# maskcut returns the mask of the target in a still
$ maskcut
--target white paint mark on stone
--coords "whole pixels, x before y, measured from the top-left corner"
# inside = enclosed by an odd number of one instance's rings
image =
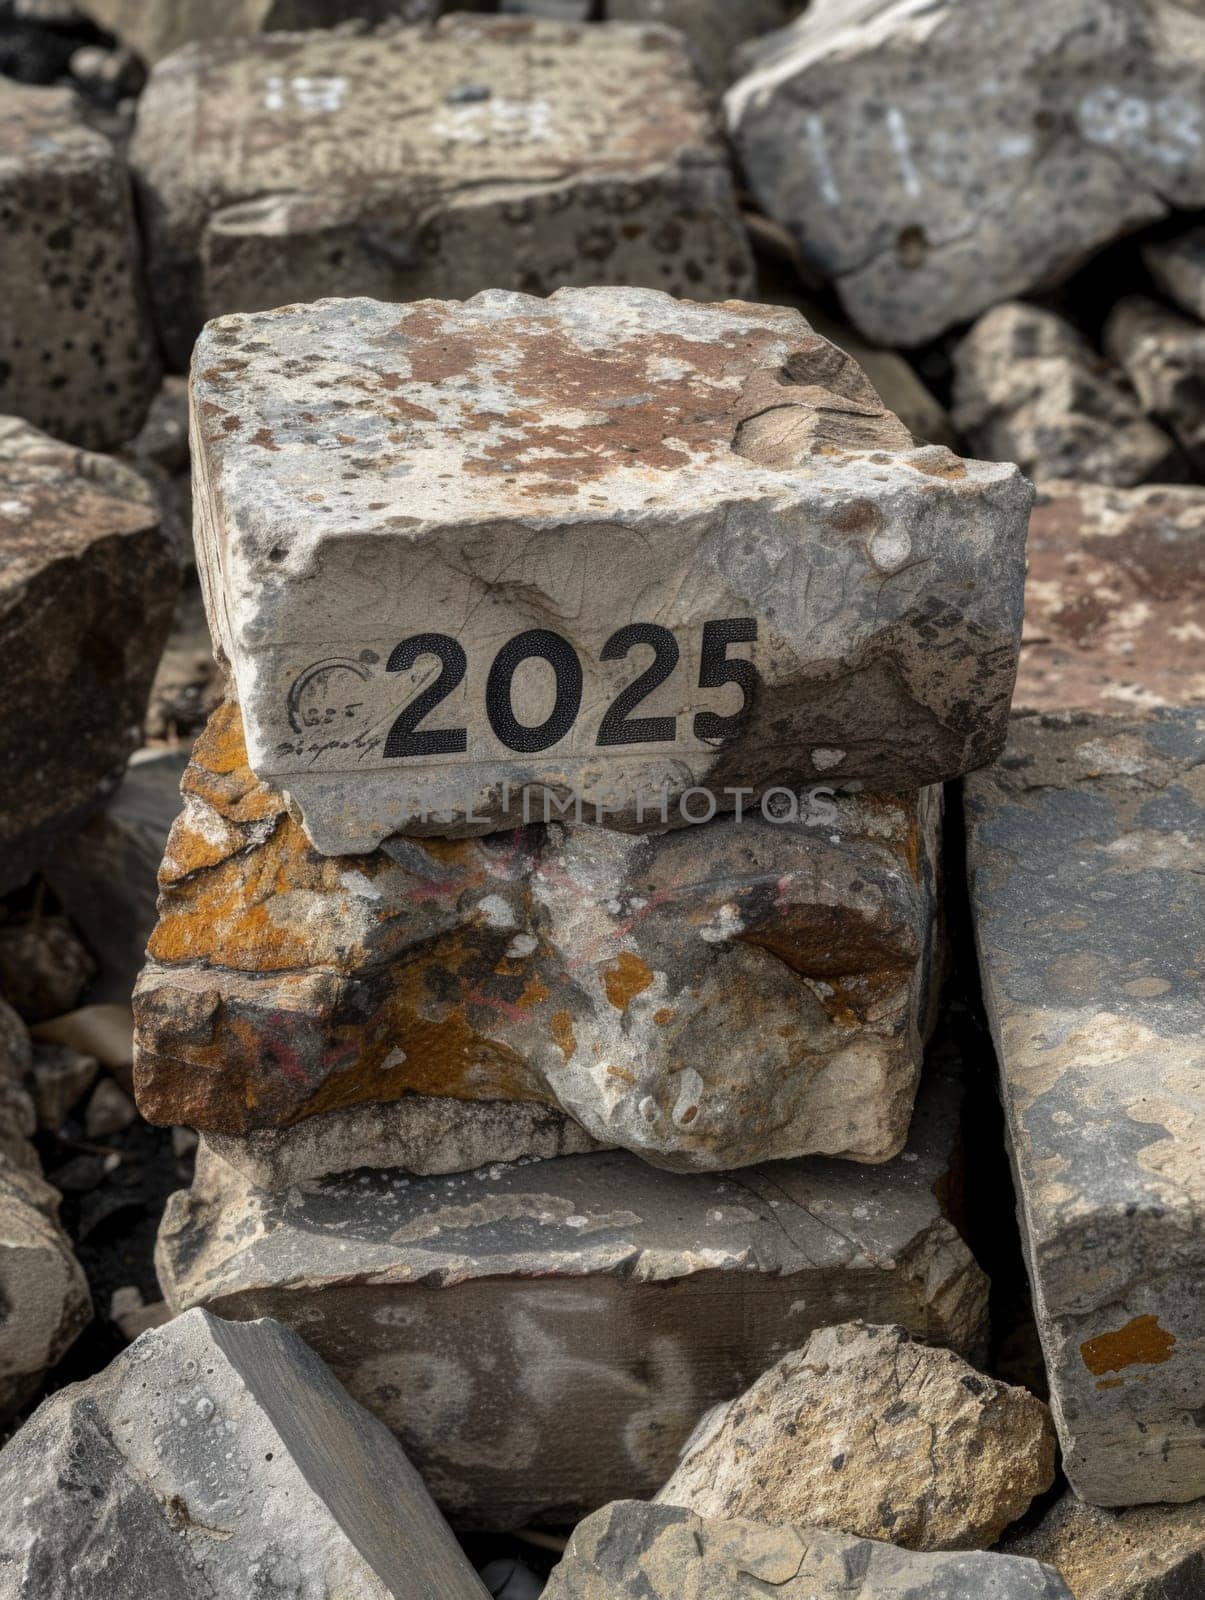
[[[838,748],[817,747],[812,750],[812,763],[818,771],[825,771],[839,764],[846,757],[846,751]]]
[[[912,198],[920,197],[922,189],[921,179],[913,159],[911,141],[902,111],[896,105],[887,109],[886,120],[889,134],[896,157],[905,191]]]
[[[298,76],[287,78],[278,74],[271,74],[265,80],[264,106],[267,110],[276,112],[288,110],[291,104],[302,110],[330,113],[337,112],[343,107],[346,97],[346,80],[342,75]]]
[[[809,113],[805,123],[814,166],[822,197],[828,205],[836,207],[841,203],[841,194],[829,156],[825,127],[822,119],[817,113]]]

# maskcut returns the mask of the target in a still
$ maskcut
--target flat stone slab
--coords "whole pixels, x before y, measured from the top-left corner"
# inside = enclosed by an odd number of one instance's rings
[[[323,1364],[293,1331],[270,1322],[228,1324],[199,1310],[143,1334],[99,1375],[55,1392],[0,1452],[0,1596],[5,1600],[73,1600],[85,1592],[90,1600],[194,1600],[353,1595],[358,1600],[486,1600],[485,1589],[393,1437],[346,1394]]]
[[[154,670],[169,624],[178,575],[149,492],[132,469],[50,438],[15,418],[0,418],[0,653],[5,665],[0,691],[3,760],[0,764],[0,893],[24,883],[58,841],[78,827],[117,781],[130,753],[136,748]]]
[[[820,1159],[771,1164],[724,1176],[667,1174],[624,1152],[595,1153],[426,1179],[367,1172],[271,1192],[250,1186],[202,1145],[194,1188],[171,1198],[160,1234],[157,1266],[171,1308],[199,1305],[236,1320],[273,1314],[296,1328],[364,1405],[395,1429],[440,1505],[460,1524],[498,1528],[572,1520],[610,1498],[654,1494],[703,1410],[732,1395],[815,1328],[851,1316],[904,1323],[921,1337],[966,1351],[983,1335],[987,1283],[937,1200],[953,1194],[959,1090],[951,1078],[934,1075],[923,1088],[907,1152],[875,1169]]]
[[[728,124],[750,184],[765,211],[792,229],[809,263],[831,277],[852,319],[870,339],[887,345],[917,345],[1003,300],[1063,278],[1108,240],[1162,216],[1171,208],[1205,205],[1205,137],[1197,115],[1205,77],[1205,19],[1177,4],[1119,5],[1112,0],[1065,0],[1055,8],[1034,0],[1002,6],[988,0],[824,0],[759,47],[750,69],[726,96]]]
[[[576,289],[541,300],[492,290],[469,301],[396,306],[349,299],[212,322],[197,345],[192,394],[198,552],[216,644],[233,665],[253,771],[288,791],[320,851],[367,851],[391,833],[474,834],[526,820],[544,798],[570,816],[636,830],[682,825],[709,802],[685,791],[706,785],[722,811],[773,786],[862,784],[910,790],[990,761],[1000,744],[1016,664],[1030,489],[1013,465],[961,461],[942,447],[916,448],[853,362],[788,309],[737,303],[703,307],[644,289]]]
[[[941,789],[906,797],[828,794],[811,812],[776,822],[757,813],[646,837],[554,823],[472,840],[394,840],[370,855],[327,857],[314,851],[279,794],[246,767],[237,707],[217,711],[183,775],[184,810],[171,831],[160,873],[160,915],[136,989],[136,1082],[142,1111],[153,1120],[238,1137],[261,1135],[234,1161],[258,1177],[283,1168],[308,1175],[378,1164],[434,1171],[514,1154],[556,1154],[567,1117],[593,1142],[628,1147],[659,1166],[715,1170],[814,1153],[881,1162],[902,1149],[934,1006]],[[491,1124],[521,1145],[489,1149]],[[465,1118],[448,1123],[449,1099],[465,1103]],[[429,1114],[414,1106],[421,1096],[439,1100]]]
[[[1044,711],[1086,710],[1111,715],[1205,700],[1205,633],[1200,620],[1205,599],[1205,488],[1155,485],[1124,489],[1043,480],[1030,522],[1025,623],[1013,708]]]
[[[753,268],[722,141],[684,38],[668,28],[610,24],[589,29],[541,19],[457,15],[429,27],[400,28],[372,37],[325,31],[218,40],[186,47],[156,67],[140,100],[130,159],[144,191],[151,279],[167,351],[176,367],[185,367],[193,338],[209,317],[340,294],[372,295],[383,300],[462,299],[492,286],[543,294],[563,284],[636,283],[707,301],[753,291]]]
[[[136,435],[159,382],[156,343],[142,286],[140,249],[127,170],[110,142],[86,122],[76,96],[70,90],[34,87],[0,77],[0,281],[0,413],[16,414],[50,433],[91,449],[112,449]]]
[[[1035,1307],[1067,1477],[1082,1498],[1099,1505],[1189,1500],[1205,1494],[1205,1246],[1200,1227],[1205,1185],[1200,1143],[1205,1097],[1205,1010],[1200,983],[1203,713],[1193,709],[1153,713],[1145,719],[1016,717],[1002,762],[967,785],[971,894],[987,1008],[1001,1066],[1002,1089]]]
[[[577,1527],[544,1592],[544,1600],[678,1600],[683,1594],[726,1600],[757,1600],[771,1593],[780,1600],[947,1600],[974,1595],[994,1600],[1074,1600],[1055,1570],[1038,1562],[983,1553],[906,1551],[889,1544],[810,1526],[766,1525],[752,1520],[700,1517],[678,1506],[625,1501],[608,1504]]]

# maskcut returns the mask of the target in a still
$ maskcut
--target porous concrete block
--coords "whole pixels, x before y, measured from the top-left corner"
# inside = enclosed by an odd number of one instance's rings
[[[563,284],[641,284],[708,301],[751,292],[754,274],[724,149],[685,41],[669,29],[615,24],[589,28],[536,19],[456,15],[428,28],[403,28],[372,37],[319,31],[191,44],[156,67],[141,100],[130,156],[144,195],[151,280],[167,353],[179,368],[205,319],[337,294],[406,302],[434,295],[457,300],[491,287],[546,293]]]
[[[142,285],[140,248],[127,170],[108,140],[88,125],[73,94],[66,89],[34,87],[0,77],[0,340],[0,412],[16,415],[52,434],[90,449],[113,449],[136,434],[157,387],[159,369],[156,342]]]
[[[988,1016],[995,1039],[1026,1254],[1066,1476],[1082,1498],[1105,1507],[1205,1496],[1205,1244],[1200,1225],[1205,1196],[1200,1134],[1205,1106],[1205,1009],[1200,980],[1203,711],[1189,707],[1132,719],[1034,715],[1015,718],[1002,761],[966,784],[972,905]]]
[[[246,767],[236,707],[225,705],[198,742],[183,781],[185,809],[172,830],[161,870],[160,917],[135,994],[139,1104],[151,1120],[234,1137],[222,1150],[258,1178],[380,1164],[437,1171],[512,1154],[553,1154],[569,1148],[565,1118],[585,1131],[576,1148],[619,1144],[666,1168],[724,1169],[815,1152],[881,1162],[903,1147],[935,996],[941,790],[906,796],[832,795],[795,821],[728,817],[650,837],[550,824],[467,841],[392,840],[368,856],[326,857],[315,851],[277,793]]]
[[[727,94],[728,123],[749,181],[764,210],[793,230],[810,265],[832,279],[852,319],[871,340],[892,345],[919,345],[992,305],[1065,277],[1107,240],[1159,218],[1171,208],[1205,205],[1205,140],[1198,109],[1205,78],[1205,18],[1194,8],[1160,0],[1135,6],[1111,0],[1015,0],[823,0],[760,47],[750,69]]]
[[[917,448],[854,363],[788,309],[735,303],[704,307],[645,289],[564,289],[546,301],[492,290],[465,303],[332,301],[212,322],[199,342],[192,386],[198,552],[216,644],[233,666],[252,770],[286,790],[320,851],[364,852],[392,833],[473,834],[528,820],[527,805],[636,831],[676,825],[775,788],[849,784],[908,791],[990,761],[1003,736],[1020,632],[1025,528],[1032,492],[1014,465],[963,461],[941,447]]]
[[[668,1174],[624,1152],[601,1152],[426,1179],[367,1172],[272,1192],[251,1186],[202,1144],[194,1187],[168,1202],[156,1259],[172,1310],[199,1305],[236,1320],[271,1314],[295,1327],[363,1404],[394,1428],[440,1504],[458,1523],[496,1528],[569,1521],[611,1498],[654,1494],[702,1412],[737,1391],[819,1325],[852,1316],[903,1322],[921,1337],[966,1351],[982,1338],[987,1282],[938,1202],[956,1190],[957,1087],[936,1075],[923,1089],[907,1151],[890,1164],[869,1169],[823,1159],[771,1164],[721,1176]]]

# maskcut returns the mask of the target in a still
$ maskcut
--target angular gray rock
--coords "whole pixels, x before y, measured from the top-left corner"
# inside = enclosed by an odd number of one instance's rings
[[[1054,1480],[1055,1438],[1046,1407],[1027,1391],[979,1374],[953,1351],[917,1345],[903,1328],[850,1323],[818,1329],[807,1342],[761,1375],[747,1391],[703,1416],[657,1500],[709,1517],[824,1526],[918,1550],[978,1549],[991,1544]]]
[[[177,579],[175,570],[146,486],[131,469],[102,456],[90,456],[8,417],[0,420],[0,657],[6,663],[0,698],[4,761],[0,765],[0,893],[21,884],[41,863],[56,841],[80,826],[116,782],[138,739],[151,679],[168,627]]]
[[[92,1086],[99,1070],[99,1064],[95,1057],[82,1054],[66,1046],[40,1042],[34,1046],[30,1091],[35,1106],[39,1128],[49,1132],[57,1132],[69,1114]]]
[[[1102,243],[1179,208],[1205,205],[1205,141],[1198,110],[1205,77],[1205,16],[1167,0],[1131,5],[1112,0],[1019,0],[1003,7],[994,0],[824,0],[759,48],[752,69],[728,92],[727,119],[747,176],[764,210],[793,229],[810,264],[832,278],[853,320],[870,339],[892,345],[918,345],[993,304],[1065,277]]]
[[[498,1528],[571,1520],[610,1498],[654,1493],[700,1414],[835,1315],[899,1319],[924,1337],[968,1350],[983,1334],[986,1281],[937,1200],[956,1191],[957,1085],[939,1076],[922,1088],[909,1149],[892,1163],[871,1169],[823,1159],[766,1165],[719,1177],[664,1173],[625,1153],[595,1153],[427,1179],[367,1172],[272,1192],[255,1189],[201,1145],[194,1188],[169,1201],[156,1258],[165,1295],[173,1311],[196,1305],[239,1319],[271,1314],[299,1329],[360,1401],[395,1429],[441,1506],[460,1524]]]
[[[1148,242],[1142,249],[1142,258],[1156,284],[1183,309],[1198,319],[1205,320],[1205,226],[1195,225],[1168,239]]]
[[[750,293],[753,271],[723,146],[684,39],[667,29],[609,24],[590,29],[535,19],[456,15],[430,28],[399,29],[378,37],[316,32],[190,45],[156,67],[140,102],[130,158],[143,192],[151,283],[168,356],[179,369],[206,318],[337,295],[369,295],[388,301],[464,298],[490,287],[545,293],[563,284],[644,284],[706,301]],[[398,393],[393,424],[415,419]]]
[[[642,831],[678,825],[777,786],[847,785],[907,791],[990,760],[1002,738],[1019,637],[1024,535],[1032,491],[1012,465],[963,461],[941,448],[916,448],[855,365],[787,309],[734,303],[704,307],[645,289],[564,289],[547,300],[492,291],[467,301],[394,306],[348,299],[211,322],[198,344],[192,387],[198,554],[216,646],[234,667],[252,771],[288,792],[320,852],[365,852],[393,832],[469,835],[525,820],[523,799],[609,825]]]
[[[1205,598],[1205,487],[1150,485],[1125,489],[1070,482],[1041,482],[1029,529],[1025,622],[1013,710],[1088,711],[1109,715],[1205,700],[1205,632],[1199,623]]]
[[[1105,350],[1126,373],[1145,410],[1169,428],[1199,473],[1205,468],[1205,326],[1142,296],[1125,298],[1114,307],[1105,324],[1103,337]]]
[[[354,1402],[297,1334],[275,1323],[227,1324],[198,1310],[139,1337],[99,1375],[53,1394],[0,1453],[0,1600],[129,1600],[134,1593],[181,1600],[249,1600],[346,1596],[361,1600],[484,1600],[487,1594],[394,1438]]]
[[[1016,462],[1028,475],[1043,479],[1077,479],[1089,483],[1124,485],[1184,475],[1171,437],[1144,415],[1135,396],[1124,387],[1119,373],[1102,360],[1070,324],[1053,312],[1017,301],[996,306],[979,319],[954,351],[954,423],[978,454]]]
[[[1200,1226],[1205,1190],[1200,1141],[1205,1105],[1205,1007],[1200,984],[1201,842],[1205,829],[1200,783],[1205,711],[1189,708],[1131,719],[1033,716],[1015,718],[1002,762],[967,783],[968,853],[973,911],[986,1004],[997,1050],[1025,1249],[1066,1475],[1082,1498],[1099,1505],[1188,1500],[1205,1495],[1205,1243]]]
[[[576,1527],[562,1560],[553,1571],[542,1600],[682,1600],[758,1600],[772,1593],[776,1600],[962,1600],[972,1595],[984,1600],[1074,1600],[1055,1569],[1033,1561],[983,1553],[922,1553],[815,1527],[703,1518],[674,1505],[621,1501],[605,1506]]]
[[[1032,1528],[1008,1533],[999,1547],[1006,1553],[1048,1563],[1062,1574],[1075,1600],[1198,1600],[1205,1591],[1205,1501],[1176,1506],[1142,1506],[1116,1511],[1090,1506],[1069,1492]]]
[[[91,449],[111,449],[136,434],[159,380],[156,346],[142,284],[140,254],[127,170],[108,140],[88,125],[73,94],[69,90],[31,87],[0,76],[0,281],[0,412],[17,415],[55,435]]]

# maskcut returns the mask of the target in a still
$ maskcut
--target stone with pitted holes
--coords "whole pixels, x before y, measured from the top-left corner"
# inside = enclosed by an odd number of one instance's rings
[[[1048,1563],[1062,1573],[1075,1600],[1198,1600],[1205,1591],[1205,1501],[1173,1506],[1157,1505],[1111,1510],[1091,1506],[1067,1492],[1034,1527],[1021,1527],[1005,1536],[1000,1548],[1007,1553]]]
[[[137,433],[159,381],[156,345],[141,280],[140,250],[126,167],[107,139],[88,125],[74,94],[65,89],[33,87],[0,78],[0,412],[18,415],[53,434],[91,449],[112,449]]]
[[[638,283],[707,301],[752,291],[754,275],[724,150],[684,39],[667,28],[609,24],[586,28],[536,19],[456,15],[434,25],[363,37],[322,31],[191,45],[155,67],[141,102],[130,156],[143,192],[153,290],[168,355],[181,368],[202,322],[211,317],[340,294],[409,302],[434,294],[456,300],[493,286],[543,294],[563,284]],[[399,405],[390,415],[395,426],[416,415]]]
[[[236,1163],[264,1178],[263,1162],[309,1175],[361,1165],[470,1165],[447,1100],[474,1103],[486,1160],[490,1126],[528,1127],[540,1154],[558,1153],[566,1115],[596,1142],[627,1147],[659,1166],[715,1170],[816,1152],[872,1162],[890,1158],[903,1146],[933,1004],[941,793],[935,785],[913,796],[817,795],[794,821],[724,818],[650,837],[551,823],[468,841],[392,840],[370,855],[326,858],[313,849],[278,794],[247,769],[236,707],[227,704],[210,722],[183,777],[184,809],[169,837],[160,876],[160,914],[136,993],[136,1079],[142,1111],[154,1121],[256,1139],[223,1147]]]
[[[1067,1477],[1083,1499],[1104,1506],[1205,1496],[1205,1263],[1205,1171],[1200,1152],[1205,1110],[1205,1006],[1201,987],[1202,839],[1205,835],[1205,709],[1156,711],[1141,719],[1033,715],[1014,718],[1007,751],[996,767],[968,782],[967,802],[972,905],[988,1013],[1000,1060],[1002,1090],[1035,1309]]]
[[[522,820],[524,790],[590,820],[637,832],[672,826],[774,787],[861,782],[875,789],[914,789],[991,760],[1003,737],[1020,633],[1025,528],[1033,491],[1013,465],[963,461],[941,447],[917,448],[854,363],[788,309],[735,302],[705,307],[646,289],[563,289],[547,300],[490,290],[465,303],[329,301],[211,322],[199,342],[192,377],[198,556],[216,643],[234,667],[252,770],[286,790],[323,853],[366,852],[392,833],[474,834]]]
[[[1080,710],[1119,715],[1131,710],[1205,702],[1205,631],[1200,623],[1205,597],[1205,488],[1153,485],[1122,489],[1075,482],[1040,482],[1039,495],[1030,522],[1025,622],[1013,708],[1020,710],[1059,711]]]
[[[729,126],[751,185],[764,210],[793,230],[809,263],[833,279],[850,316],[870,339],[889,345],[918,345],[998,302],[1063,278],[1104,242],[1180,208],[1205,205],[1205,130],[1199,110],[1205,83],[1205,15],[1169,0],[1129,4],[1114,0],[1013,0],[824,0],[811,6],[798,23],[770,38],[726,98]]]
[[[177,574],[148,489],[130,468],[49,438],[15,418],[0,418],[0,700],[0,893],[21,884],[39,866],[55,842],[80,825],[118,779],[129,753],[137,746],[150,683],[169,625]]]
[[[624,1501],[610,1503],[577,1526],[543,1593],[543,1600],[682,1600],[762,1600],[772,1594],[776,1600],[967,1600],[1075,1600],[1054,1569],[1031,1560],[980,1553],[904,1551],[894,1545],[810,1526],[700,1517],[678,1506]]]
[[[1143,414],[1135,395],[1124,386],[1120,372],[1103,361],[1069,322],[1050,310],[1012,301],[995,307],[980,318],[954,350],[954,423],[976,451],[990,457],[1015,461],[1029,476],[1046,479],[1076,479],[1091,483],[1124,485],[1185,475],[1171,437]]]
[[[1028,1391],[979,1374],[953,1351],[917,1345],[903,1327],[850,1323],[822,1328],[758,1378],[747,1391],[705,1415],[683,1449],[680,1461],[656,1499],[709,1517],[820,1525],[918,1550],[984,1549],[1054,1481],[1055,1441],[1047,1408]]]
[[[269,1320],[233,1326],[198,1310],[144,1333],[101,1372],[51,1395],[0,1453],[0,1600],[159,1600],[424,1600],[489,1600],[483,1586],[394,1438],[349,1396],[296,1333]]]
[[[194,1188],[171,1197],[160,1233],[156,1264],[172,1311],[201,1304],[224,1318],[274,1316],[296,1327],[361,1402],[395,1429],[437,1500],[455,1521],[494,1529],[572,1520],[612,1498],[651,1495],[670,1473],[676,1453],[704,1409],[735,1392],[819,1325],[851,1315],[906,1323],[919,1337],[970,1351],[983,1337],[987,1282],[942,1207],[960,1207],[959,1084],[950,1072],[926,1075],[906,1152],[874,1169],[821,1158],[774,1163],[723,1175],[681,1175],[657,1170],[625,1152],[600,1152],[416,1180],[396,1170],[314,1181],[277,1192],[256,1188],[201,1143]]]

